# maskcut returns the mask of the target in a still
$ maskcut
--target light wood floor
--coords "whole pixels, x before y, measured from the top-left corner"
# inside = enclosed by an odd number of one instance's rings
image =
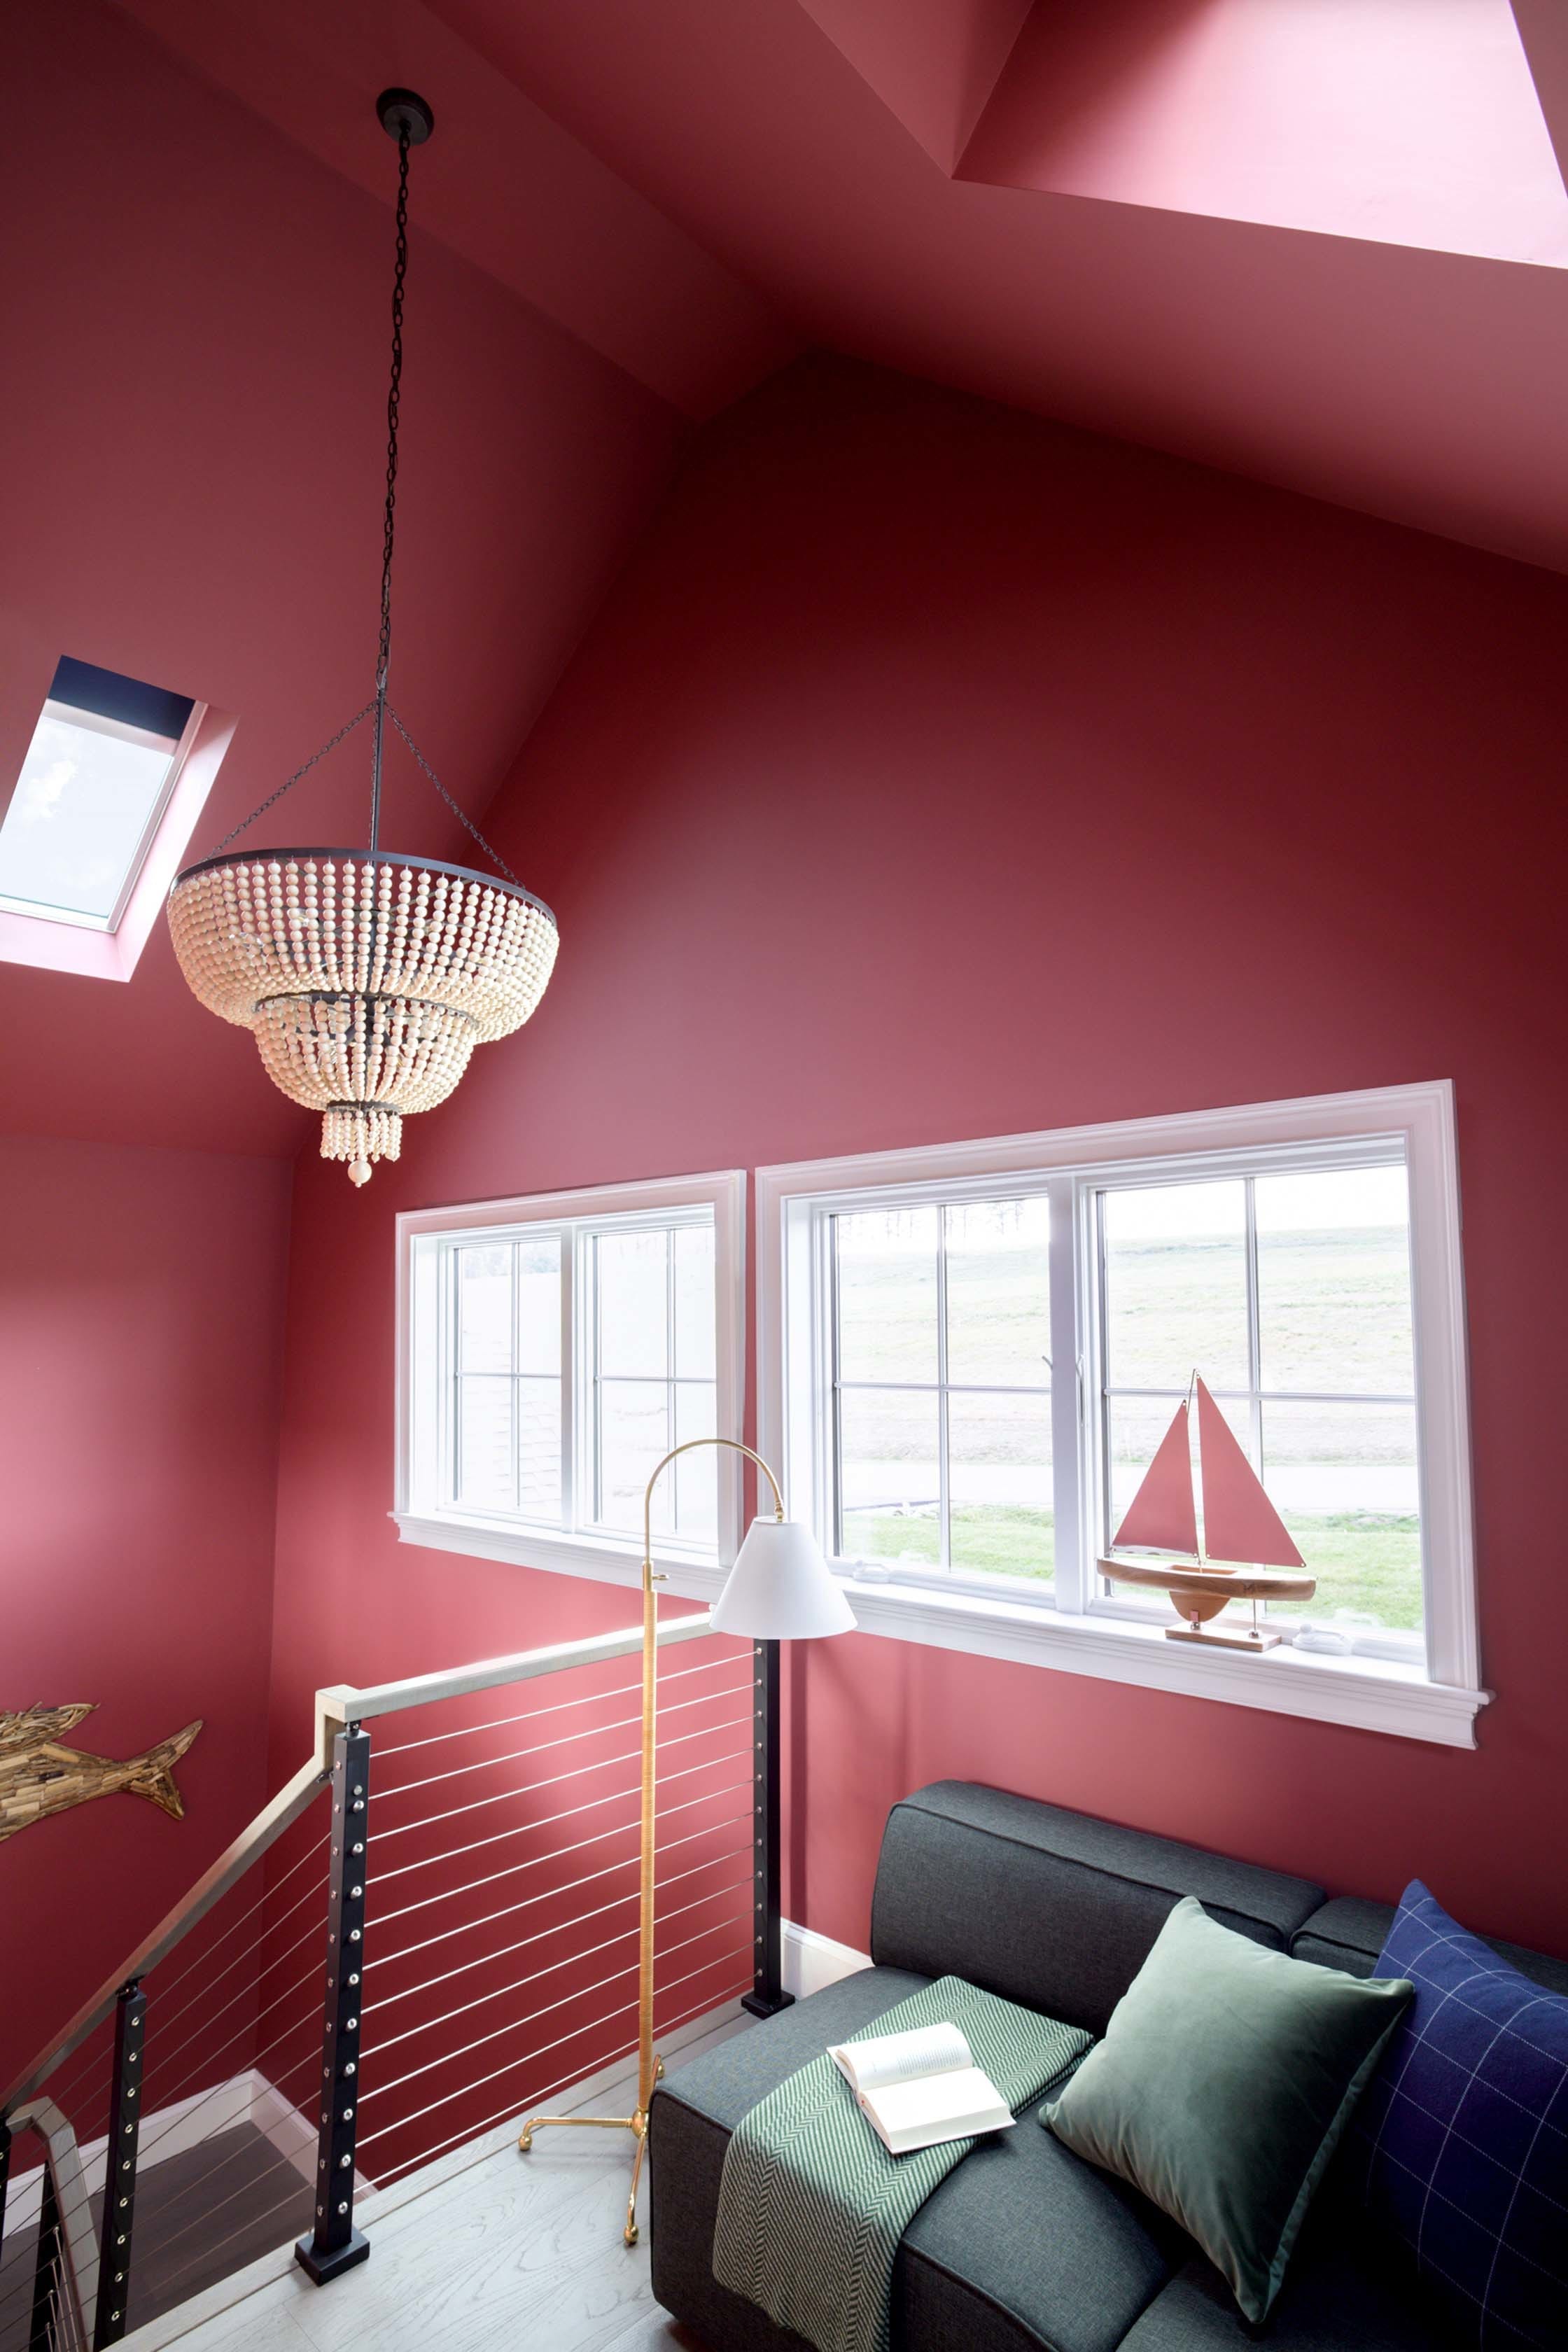
[[[651,2298],[646,2228],[646,2179],[640,2204],[646,2230],[636,2250],[622,2243],[631,2137],[595,2130],[542,2132],[527,2158],[516,2150],[516,2126],[510,2123],[364,2203],[357,2214],[373,2243],[369,2261],[321,2289],[311,2286],[285,2248],[174,2313],[125,2337],[123,2352],[487,2352],[491,2346],[523,2352],[701,2352],[694,2338],[670,2322]],[[626,2112],[636,2095],[631,2070],[550,2102],[555,2111]],[[693,2037],[664,2050],[669,2074],[703,2049],[751,2026],[751,2019],[734,2008],[702,2021]]]

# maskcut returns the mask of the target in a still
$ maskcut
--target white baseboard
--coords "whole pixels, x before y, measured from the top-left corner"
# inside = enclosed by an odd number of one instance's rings
[[[781,1970],[784,1990],[800,2000],[851,1974],[872,1966],[869,1956],[787,1919],[782,1922]]]

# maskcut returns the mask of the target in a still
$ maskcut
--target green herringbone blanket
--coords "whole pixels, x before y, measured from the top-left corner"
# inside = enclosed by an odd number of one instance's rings
[[[901,2236],[921,2206],[975,2144],[964,2138],[892,2157],[859,2110],[853,2091],[830,2057],[823,2053],[752,2106],[731,2137],[722,2173],[712,2260],[717,2280],[823,2352],[886,2352],[892,2273]],[[897,2004],[849,2039],[859,2040],[946,2021],[961,2028],[974,2057],[1014,2110],[1042,2095],[1091,2045],[1089,2034],[1001,2000],[950,1975]]]

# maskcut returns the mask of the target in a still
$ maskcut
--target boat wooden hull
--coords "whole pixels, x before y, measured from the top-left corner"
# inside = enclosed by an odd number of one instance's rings
[[[1277,1645],[1280,1637],[1254,1626],[1245,1632],[1209,1632],[1205,1629],[1234,1600],[1261,1601],[1311,1598],[1316,1589],[1316,1579],[1300,1572],[1258,1568],[1226,1569],[1211,1563],[1188,1567],[1174,1563],[1142,1563],[1102,1558],[1098,1562],[1100,1572],[1116,1582],[1164,1591],[1184,1624],[1164,1628],[1168,1638],[1256,1653]]]

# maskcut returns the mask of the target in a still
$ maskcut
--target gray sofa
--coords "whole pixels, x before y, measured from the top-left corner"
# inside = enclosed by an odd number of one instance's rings
[[[1329,1900],[1310,1883],[984,1787],[943,1781],[895,1806],[886,1828],[872,1904],[872,1965],[683,2066],[655,2093],[650,2116],[652,2279],[656,2298],[712,2352],[802,2352],[801,2342],[714,2282],[710,2258],[725,2147],[741,2116],[796,2067],[944,1972],[1100,2033],[1177,1898],[1192,1894],[1215,1919],[1268,1946],[1361,1975],[1371,1974],[1393,1912],[1357,1897]],[[981,2142],[929,2200],[906,2234],[894,2276],[892,2352],[1221,2352],[1256,2340],[1222,2281],[1180,2230],[1136,2191],[1073,2156],[1028,2114],[1012,2132]],[[1447,2343],[1441,2316],[1363,2234],[1331,2183],[1320,2197],[1265,2336],[1275,2352],[1428,2352]],[[1547,1989],[1568,1994],[1568,1965],[1514,1947],[1496,1948]]]

